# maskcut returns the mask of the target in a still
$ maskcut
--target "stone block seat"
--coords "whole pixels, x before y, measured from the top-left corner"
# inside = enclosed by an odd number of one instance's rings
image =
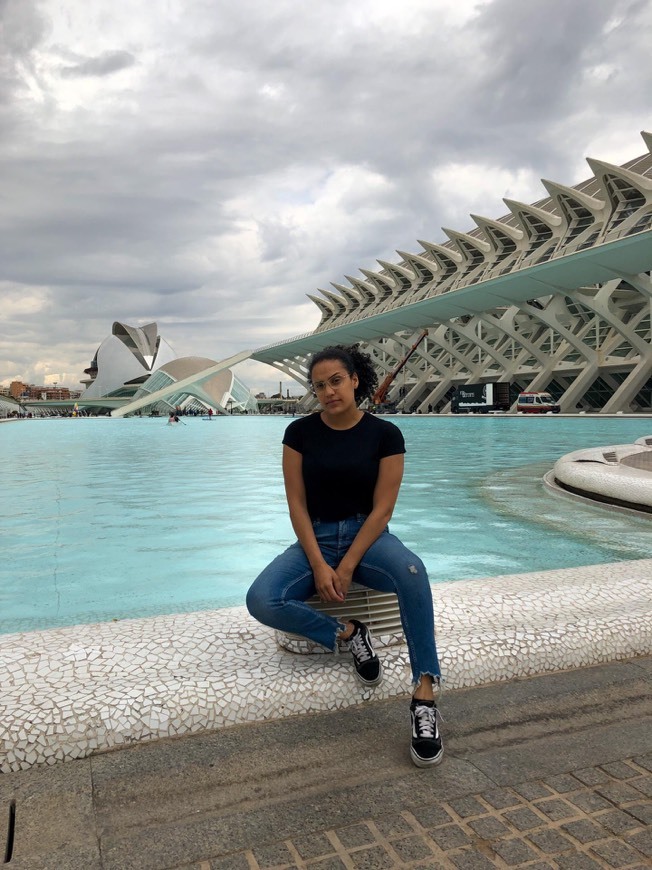
[[[356,583],[352,583],[345,602],[321,602],[315,594],[307,602],[318,611],[327,613],[343,620],[357,619],[367,625],[370,629],[377,647],[382,648],[402,643],[404,639],[397,596],[393,593],[379,592]],[[327,653],[331,651],[310,640],[294,634],[276,631],[275,636],[279,646],[291,652],[300,654]]]

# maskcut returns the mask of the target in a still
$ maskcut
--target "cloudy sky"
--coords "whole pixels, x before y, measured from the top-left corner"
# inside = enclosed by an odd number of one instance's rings
[[[652,0],[323,0],[318,4],[281,0],[130,0],[0,0],[0,380],[75,384],[115,319],[136,325],[154,320],[179,355],[199,354],[218,359],[313,329],[319,321],[318,309],[304,295],[383,259],[397,259],[396,248],[418,251],[417,238],[442,241],[441,226],[470,230],[469,211],[497,218],[505,213],[502,196],[531,201],[542,197],[541,176],[573,185],[589,175],[586,155],[620,163],[646,151],[638,131],[652,128]],[[250,361],[239,372],[255,391],[279,384],[276,370]]]

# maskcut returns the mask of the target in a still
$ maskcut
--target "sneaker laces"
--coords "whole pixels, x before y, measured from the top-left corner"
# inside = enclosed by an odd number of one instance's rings
[[[424,705],[416,705],[414,713],[419,737],[430,738],[435,738],[436,734],[436,727],[437,717],[442,720],[441,715],[437,707],[433,707]]]
[[[372,659],[372,655],[367,644],[366,644],[362,632],[356,631],[348,641],[350,650],[356,659],[361,662],[365,662]]]

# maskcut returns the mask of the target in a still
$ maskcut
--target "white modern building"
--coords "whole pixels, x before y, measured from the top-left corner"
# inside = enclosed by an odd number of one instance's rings
[[[0,398],[0,419],[7,418],[11,416],[20,416],[23,412],[22,405],[10,396],[1,395]]]
[[[398,251],[397,262],[380,261],[378,270],[366,270],[311,297],[322,318],[314,331],[255,351],[252,358],[269,363],[307,388],[306,360],[313,352],[329,345],[360,343],[374,357],[381,382],[409,357],[400,375],[392,384],[387,397],[403,409],[448,411],[453,388],[477,382],[508,382],[515,396],[521,390],[549,390],[559,402],[563,412],[595,411],[606,412],[652,411],[652,354],[650,328],[652,293],[652,134],[642,133],[647,152],[621,166],[588,158],[592,177],[573,187],[543,179],[546,196],[533,204],[506,199],[507,213],[497,218],[471,214],[474,226],[463,231],[444,228],[445,238],[438,242],[420,241],[418,252]]]
[[[85,372],[88,377],[81,382],[88,386],[79,399],[80,407],[110,410],[119,417],[135,412],[162,414],[176,408],[197,413],[212,411],[219,414],[257,412],[258,405],[250,389],[227,367],[249,356],[244,353],[220,363],[204,357],[189,357],[177,358],[171,346],[160,336],[155,322],[138,327],[115,321],[111,334],[101,343],[90,366]]]
[[[113,323],[111,334],[102,341],[88,369],[84,370],[87,377],[80,381],[87,387],[80,398],[89,399],[109,397],[129,397],[133,395],[138,385],[151,375],[155,369],[173,360],[176,355],[170,345],[160,336],[155,322],[138,327],[131,326],[117,321]]]
[[[230,368],[225,368],[205,380],[197,377],[218,364],[215,360],[202,357],[186,357],[174,360],[161,367],[144,382],[134,396],[135,403],[149,396],[153,399],[152,403],[145,406],[148,411],[165,413],[174,408],[203,413],[210,409],[219,413],[256,413],[258,409],[257,401],[249,389],[233,372]],[[180,382],[184,384],[173,391],[165,390]],[[158,397],[163,390],[165,395]]]

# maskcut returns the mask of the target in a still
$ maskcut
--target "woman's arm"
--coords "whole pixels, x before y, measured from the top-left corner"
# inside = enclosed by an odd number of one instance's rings
[[[370,546],[376,541],[388,523],[392,515],[402,481],[404,466],[404,453],[385,457],[380,460],[379,471],[374,493],[372,510],[336,570],[338,581],[337,588],[344,598],[351,582],[353,572]]]
[[[316,591],[322,601],[344,601],[344,595],[339,591],[337,573],[325,561],[316,539],[311,519],[307,507],[305,488],[302,471],[302,454],[284,444],[283,449],[283,471],[286,495],[292,526],[313,570]]]

